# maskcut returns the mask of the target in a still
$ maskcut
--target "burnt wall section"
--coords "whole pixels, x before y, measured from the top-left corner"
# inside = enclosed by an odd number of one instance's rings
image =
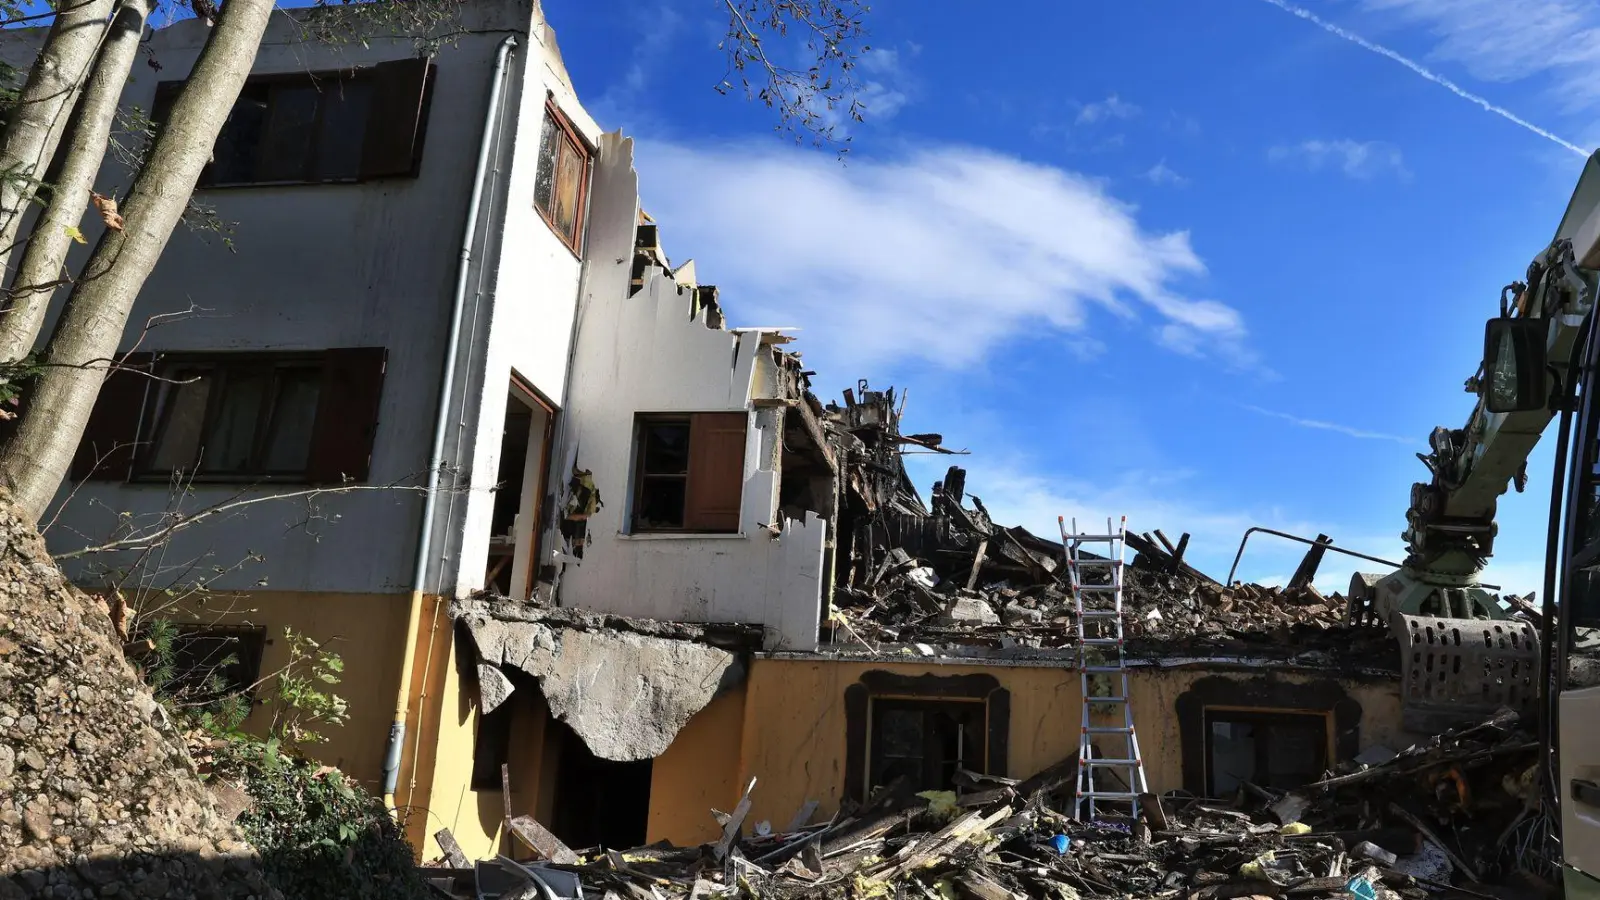
[[[1331,714],[1334,761],[1351,758],[1359,753],[1362,707],[1337,680],[1329,679],[1306,682],[1290,682],[1271,675],[1249,678],[1209,676],[1196,681],[1174,703],[1179,725],[1184,789],[1197,796],[1205,796],[1207,787],[1206,768],[1205,710],[1210,707],[1246,710]]]
[[[870,700],[873,696],[933,700],[974,700],[986,703],[986,775],[1007,776],[1010,723],[1010,693],[994,676],[987,674],[940,676],[929,673],[913,676],[872,669],[862,674],[858,682],[847,687],[844,694],[846,725],[846,767],[844,783],[845,797],[859,801],[865,798]]]

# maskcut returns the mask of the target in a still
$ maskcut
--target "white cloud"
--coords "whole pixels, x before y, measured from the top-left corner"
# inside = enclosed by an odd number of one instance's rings
[[[1383,174],[1393,174],[1403,179],[1409,177],[1401,151],[1394,146],[1378,141],[1360,142],[1348,139],[1328,140],[1315,139],[1304,141],[1297,145],[1277,145],[1268,150],[1268,159],[1277,162],[1299,162],[1314,172],[1327,167],[1336,167],[1348,177],[1364,180]]]
[[[1077,124],[1091,124],[1110,119],[1128,119],[1138,115],[1141,110],[1137,105],[1122,100],[1115,94],[1111,94],[1105,100],[1084,105],[1080,110],[1077,119]]]
[[[778,317],[805,327],[809,354],[858,364],[916,357],[957,368],[977,364],[1001,341],[1021,336],[1064,336],[1083,342],[1094,308],[1135,326],[1141,323],[1166,346],[1243,367],[1255,365],[1240,312],[1220,301],[1187,297],[1179,282],[1204,275],[1206,269],[1185,231],[1154,233],[1141,226],[1135,208],[1110,195],[1103,184],[1072,172],[981,149],[934,145],[897,161],[855,160],[844,166],[830,156],[766,143],[705,148],[642,141],[638,151],[644,201],[664,227],[668,247],[692,248],[703,276],[729,289],[729,305],[735,316]]]
[[[1508,83],[1539,74],[1549,77],[1554,98],[1570,113],[1588,109],[1600,102],[1600,83],[1594,76],[1600,65],[1600,7],[1591,0],[1362,0],[1368,10],[1395,14],[1403,21],[1424,27],[1439,41],[1430,54],[1433,59],[1461,63],[1475,78]]]
[[[1164,158],[1144,173],[1144,178],[1156,185],[1165,185],[1182,186],[1189,183],[1189,179],[1181,175],[1167,165]]]
[[[1257,414],[1283,420],[1303,428],[1334,432],[1358,439],[1391,441],[1408,445],[1417,444],[1417,440],[1396,435],[1366,430],[1320,420],[1301,417],[1252,405],[1240,404],[1246,409]]]

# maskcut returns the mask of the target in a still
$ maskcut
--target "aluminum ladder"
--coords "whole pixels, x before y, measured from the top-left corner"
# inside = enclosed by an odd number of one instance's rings
[[[1105,534],[1077,533],[1077,519],[1072,520],[1070,532],[1065,517],[1058,517],[1065,554],[1070,588],[1075,602],[1081,694],[1083,702],[1074,818],[1084,822],[1096,817],[1096,801],[1115,801],[1130,804],[1134,820],[1139,816],[1139,796],[1149,792],[1131,710],[1130,679],[1124,652],[1123,598],[1126,516],[1115,529],[1108,517]],[[1090,710],[1097,704],[1121,709],[1121,725],[1094,725]],[[1120,687],[1119,695],[1091,697],[1091,682],[1094,675],[1110,675],[1114,691]],[[1101,769],[1121,773],[1125,789],[1099,790],[1097,774]],[[1115,757],[1095,758],[1093,739],[1100,734],[1108,744],[1123,743]],[[1109,571],[1109,584],[1086,584],[1083,577],[1086,572]],[[1105,545],[1104,558],[1082,556],[1083,545]],[[1090,656],[1098,651],[1100,658],[1115,652],[1115,663]]]

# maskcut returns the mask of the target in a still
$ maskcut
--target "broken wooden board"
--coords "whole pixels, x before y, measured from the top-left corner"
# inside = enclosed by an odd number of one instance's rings
[[[557,864],[572,864],[578,862],[578,856],[552,833],[531,816],[522,815],[506,820],[507,829],[542,858]]]

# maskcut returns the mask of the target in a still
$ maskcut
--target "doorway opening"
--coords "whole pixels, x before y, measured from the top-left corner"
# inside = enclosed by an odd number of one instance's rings
[[[642,846],[646,841],[653,760],[618,762],[599,758],[592,753],[579,735],[564,723],[551,718],[549,725],[558,732],[559,756],[551,831],[574,850],[600,846],[615,849]]]
[[[538,567],[539,538],[544,496],[547,489],[547,465],[553,433],[554,409],[523,379],[513,371],[504,421],[484,587],[511,599],[526,600],[531,596],[533,579]]]

